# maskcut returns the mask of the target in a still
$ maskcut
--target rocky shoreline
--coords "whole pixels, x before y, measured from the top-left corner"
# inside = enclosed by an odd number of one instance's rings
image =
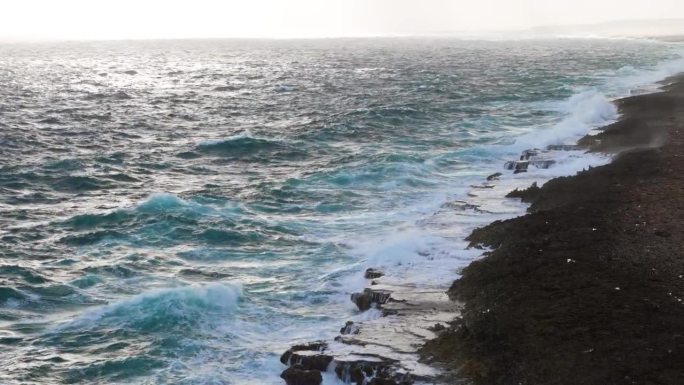
[[[484,258],[469,265],[448,292],[451,299],[464,304],[461,315],[437,338],[427,343],[421,351],[424,360],[449,370],[444,382],[457,383],[464,377],[479,385],[551,385],[684,384],[684,151],[684,75],[666,80],[662,92],[625,98],[617,102],[622,118],[597,135],[584,137],[578,144],[590,150],[618,154],[612,163],[584,171],[575,176],[554,179],[539,187],[535,186],[509,194],[531,204],[525,216],[493,223],[473,232],[469,238],[471,247],[490,247]]]
[[[553,167],[559,152],[584,151],[620,154],[613,163],[581,172],[576,176],[553,179],[540,187],[534,182],[529,188],[510,191],[505,197],[517,198],[530,205],[528,215],[491,224],[473,231],[468,240],[472,248],[490,248],[483,259],[468,266],[446,294],[439,287],[418,288],[411,282],[384,281],[382,271],[371,268],[364,273],[369,287],[350,296],[360,311],[377,311],[379,319],[361,323],[345,322],[334,341],[317,341],[293,346],[280,357],[286,367],[281,376],[287,385],[319,385],[325,373],[332,373],[345,383],[360,385],[402,385],[420,383],[504,385],[511,384],[679,384],[684,370],[667,371],[667,359],[682,359],[680,334],[684,337],[684,327],[658,322],[659,338],[649,345],[649,319],[657,320],[657,312],[669,305],[677,309],[667,319],[671,321],[684,310],[679,298],[684,296],[684,286],[672,286],[666,299],[658,298],[649,285],[668,275],[666,282],[682,285],[683,264],[679,238],[668,228],[682,224],[674,221],[654,227],[651,240],[661,241],[660,250],[670,256],[659,261],[656,252],[644,259],[643,250],[654,251],[655,244],[641,244],[644,226],[635,221],[634,206],[644,198],[627,194],[641,188],[646,197],[672,200],[671,219],[682,213],[677,189],[683,186],[675,168],[662,169],[665,149],[672,151],[670,160],[679,160],[674,139],[684,117],[684,77],[673,79],[663,92],[618,100],[622,120],[604,128],[600,134],[583,138],[575,145],[552,145],[547,148],[524,150],[518,159],[505,163],[504,169],[514,174]],[[465,211],[486,212],[482,194],[507,187],[496,185],[501,173],[494,173],[480,185],[473,186],[472,202],[450,202],[444,206],[445,214]],[[656,342],[662,342],[668,353],[652,368],[664,368],[658,380],[643,381],[636,362],[652,362],[649,355],[659,351]],[[676,332],[668,345],[664,338],[666,332]],[[654,213],[660,209],[652,198]]]
[[[368,285],[362,291],[350,294],[350,299],[356,306],[360,314],[369,315],[365,321],[357,322],[348,321],[342,325],[338,336],[332,341],[313,341],[294,345],[282,354],[280,361],[287,367],[281,374],[287,385],[318,385],[323,382],[324,374],[336,377],[344,383],[358,385],[393,385],[459,383],[468,383],[468,378],[461,376],[444,382],[444,371],[426,362],[420,354],[421,347],[444,332],[455,316],[460,314],[462,304],[450,300],[446,292],[449,284],[441,283],[412,282],[405,277],[389,276],[377,268],[369,268],[363,273]],[[476,218],[476,223],[481,223],[495,212],[504,217],[509,217],[519,214],[521,204],[502,201],[511,184],[500,183],[501,172],[496,172],[479,183],[471,186],[466,200],[449,201],[438,211],[420,224],[424,226],[436,226],[452,232],[451,222],[456,218],[456,223],[463,226],[465,217]],[[569,151],[578,151],[577,146],[563,145],[524,151],[519,159],[505,163],[503,169],[512,174],[526,173],[535,169],[547,169],[556,163],[556,159],[566,157]],[[435,268],[456,272],[456,266],[440,265]],[[425,252],[426,263],[434,257]],[[475,251],[469,253],[474,257],[482,253]],[[518,180],[509,182],[522,183]]]
[[[370,285],[361,292],[352,294],[351,299],[361,311],[377,311],[380,318],[360,324],[349,321],[341,325],[340,334],[332,341],[317,341],[293,346],[282,354],[280,361],[287,367],[281,375],[287,385],[318,385],[323,381],[322,372],[334,372],[339,379],[346,383],[360,385],[408,385],[417,380],[435,379],[439,371],[419,361],[418,348],[429,340],[436,337],[436,332],[445,327],[458,309],[458,305],[448,299],[443,290],[420,289],[409,285],[403,286],[380,282],[383,272],[369,268],[364,274]]]

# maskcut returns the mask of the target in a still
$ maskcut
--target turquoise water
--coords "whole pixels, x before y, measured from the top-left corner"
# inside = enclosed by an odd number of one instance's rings
[[[413,279],[447,283],[473,255],[458,252],[472,224],[437,230],[419,225],[445,203],[463,196],[469,185],[502,168],[504,161],[526,148],[564,142],[617,117],[611,98],[652,89],[653,83],[684,69],[681,46],[647,41],[598,40],[462,41],[445,39],[287,40],[283,41],[190,41],[0,45],[0,338],[1,384],[93,383],[280,384],[278,356],[293,342],[333,337],[347,318],[359,317],[347,294],[359,289],[361,271],[370,266],[402,270]],[[439,272],[418,268],[427,260],[445,261]],[[485,223],[497,213],[481,214],[476,221]]]

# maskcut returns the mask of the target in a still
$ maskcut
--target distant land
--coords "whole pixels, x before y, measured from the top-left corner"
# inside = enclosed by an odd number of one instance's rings
[[[617,37],[651,37],[674,36],[684,36],[684,19],[662,19],[660,20],[624,20],[593,24],[561,26],[543,26],[530,29],[528,32],[534,35],[555,36],[594,36]]]
[[[650,19],[646,20],[621,20],[597,23],[551,26],[539,26],[530,28],[488,31],[461,31],[457,30],[445,31],[435,31],[429,35],[438,37],[479,38],[502,40],[519,38],[524,39],[561,37],[575,37],[654,38],[676,41],[681,41],[684,37],[684,19]]]

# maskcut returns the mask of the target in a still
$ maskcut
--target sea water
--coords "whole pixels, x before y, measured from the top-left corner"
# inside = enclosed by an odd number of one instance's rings
[[[0,45],[0,355],[2,384],[86,383],[91,384],[281,384],[279,355],[293,343],[334,337],[346,319],[373,319],[377,312],[358,313],[348,294],[364,287],[363,271],[370,266],[393,272],[393,279],[446,287],[479,252],[465,249],[464,235],[494,219],[522,214],[524,207],[514,200],[501,205],[501,210],[473,211],[463,217],[442,214],[441,207],[465,198],[470,187],[494,172],[503,172],[502,181],[531,177],[504,171],[502,165],[525,149],[569,142],[619,117],[612,98],[655,90],[655,83],[684,69],[681,45],[642,40],[574,39],[506,41],[472,41],[449,39],[334,39],[281,41],[224,40],[22,44]],[[547,170],[532,171],[541,181],[610,160],[575,152]]]

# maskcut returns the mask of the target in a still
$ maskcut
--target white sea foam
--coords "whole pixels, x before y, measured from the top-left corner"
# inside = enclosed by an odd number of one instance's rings
[[[595,90],[589,90],[574,95],[562,103],[560,108],[566,117],[552,127],[535,130],[516,139],[514,149],[518,151],[533,148],[544,148],[549,145],[570,143],[587,134],[591,130],[608,124],[618,119],[618,109],[604,94]]]

